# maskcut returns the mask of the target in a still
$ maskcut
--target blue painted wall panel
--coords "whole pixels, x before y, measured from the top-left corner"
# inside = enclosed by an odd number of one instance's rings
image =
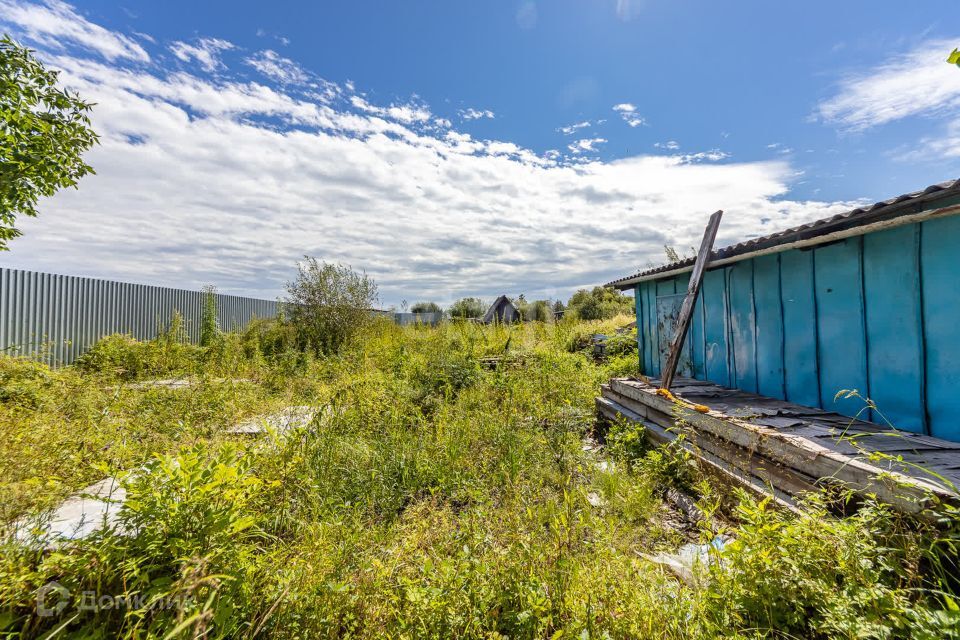
[[[757,374],[755,316],[753,294],[753,260],[746,260],[736,263],[728,268],[728,296],[732,361],[735,387],[750,392],[757,392]]]
[[[676,293],[675,286],[675,278],[665,279],[667,280],[656,281],[656,296],[664,296],[673,295]]]
[[[957,252],[960,245],[960,216],[923,222],[921,233],[921,261],[926,363],[926,399],[931,435],[960,442],[960,348],[958,340],[958,328],[960,322],[960,281]]]
[[[833,400],[839,391],[855,389],[865,396],[869,395],[866,361],[866,342],[864,326],[864,309],[862,296],[861,253],[861,238],[857,237],[817,248],[814,252],[816,302],[818,318],[818,351],[820,371],[821,406],[848,415],[854,415],[864,407],[864,401],[855,398]]]
[[[703,308],[703,298],[701,294],[696,300],[689,332],[687,339],[690,345],[694,377],[701,379],[705,376],[704,357]]]
[[[645,300],[646,305],[645,310],[649,329],[650,351],[648,373],[647,375],[655,376],[659,374],[659,359],[657,351],[659,342],[659,338],[656,317],[656,283],[650,281],[647,288],[647,294]]]
[[[638,319],[636,324],[638,341],[638,365],[641,373],[645,372],[645,341],[643,337],[643,307],[642,303],[643,299],[642,291],[643,283],[639,283],[634,287],[635,309],[635,317]]]
[[[923,382],[923,350],[919,258],[920,225],[910,225],[866,235],[863,240],[863,264],[870,389],[870,396],[879,409],[873,417],[876,422],[883,422],[883,417],[901,430],[924,433]]]
[[[756,316],[756,337],[757,387],[760,394],[770,397],[785,399],[785,391],[783,357],[783,315],[780,286],[780,254],[757,257],[754,261],[753,287]]]
[[[719,269],[705,272],[701,293],[704,303],[705,376],[707,380],[723,385],[731,385],[728,366],[726,295],[726,285],[725,270]]]
[[[820,406],[820,398],[817,353],[817,323],[814,288],[813,251],[790,250],[780,254],[781,280],[781,298],[783,311],[785,380],[786,395],[789,401],[808,406]]]

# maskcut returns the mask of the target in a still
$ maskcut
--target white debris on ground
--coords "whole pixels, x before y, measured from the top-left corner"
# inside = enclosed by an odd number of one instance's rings
[[[728,539],[726,536],[718,535],[708,544],[698,544],[692,543],[681,546],[676,553],[663,553],[652,556],[641,554],[645,558],[669,570],[686,583],[693,585],[697,582],[697,573],[698,569],[704,568],[719,560],[719,555],[723,550]]]
[[[241,422],[225,431],[232,435],[247,435],[252,436],[265,434],[269,429],[283,434],[291,430],[307,426],[311,423],[318,412],[316,408],[309,406],[290,406],[277,413],[264,416],[260,416]]]
[[[120,480],[114,477],[108,477],[89,486],[66,500],[53,512],[48,520],[42,521],[37,527],[28,527],[26,522],[22,522],[15,534],[16,539],[24,542],[38,540],[42,541],[50,548],[54,548],[67,541],[83,539],[97,531],[118,524],[117,516],[121,506],[126,497],[126,491],[121,484]]]
[[[148,380],[120,385],[124,388],[132,390],[145,390],[158,388],[172,390],[178,390],[192,387],[200,382],[200,379],[194,378],[175,378],[171,379],[162,379]],[[208,381],[217,383],[254,384],[254,381],[247,379],[215,378]],[[109,390],[115,390],[120,387],[109,387]]]

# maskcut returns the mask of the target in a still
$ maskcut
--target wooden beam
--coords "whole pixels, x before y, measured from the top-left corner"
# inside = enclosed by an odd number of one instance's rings
[[[680,355],[689,326],[693,310],[702,282],[704,274],[712,252],[714,242],[723,212],[719,210],[711,215],[707,224],[689,283],[687,294],[680,311],[665,371],[661,373],[661,388],[670,389],[678,364]]]

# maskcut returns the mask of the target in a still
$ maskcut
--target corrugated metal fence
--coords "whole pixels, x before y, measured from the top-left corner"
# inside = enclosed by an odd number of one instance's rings
[[[427,312],[423,313],[401,312],[395,312],[392,315],[395,322],[401,326],[415,325],[420,324],[434,326],[443,321],[445,315],[441,312]]]
[[[0,352],[16,355],[40,354],[44,360],[54,365],[71,363],[101,337],[116,333],[125,333],[141,340],[154,338],[168,326],[176,310],[182,315],[186,332],[192,341],[199,341],[204,292],[0,268]],[[226,330],[243,328],[254,317],[264,318],[277,316],[277,301],[216,294],[220,327]]]

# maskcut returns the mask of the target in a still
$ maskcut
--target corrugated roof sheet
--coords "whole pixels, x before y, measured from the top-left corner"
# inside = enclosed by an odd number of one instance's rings
[[[803,240],[918,212],[923,203],[960,194],[960,179],[932,185],[923,190],[901,195],[863,208],[856,208],[847,212],[719,249],[713,252],[711,259],[716,260],[724,259],[798,241]],[[696,258],[692,257],[680,261],[653,268],[609,282],[604,286],[619,287],[633,286],[621,284],[639,278],[693,266]]]

